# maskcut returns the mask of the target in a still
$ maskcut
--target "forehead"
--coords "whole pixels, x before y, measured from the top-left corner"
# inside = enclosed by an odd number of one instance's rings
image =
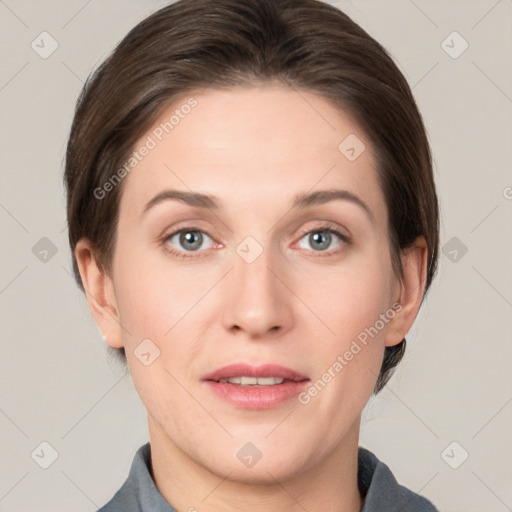
[[[376,215],[382,214],[383,198],[378,185],[373,149],[366,135],[348,113],[337,108],[329,101],[315,94],[279,85],[262,85],[225,90],[207,89],[184,95],[168,106],[134,147],[134,152],[143,153],[125,180],[121,208],[140,211],[155,194],[166,188],[172,188],[209,193],[233,204],[239,198],[241,207],[248,206],[247,199],[260,199],[273,203],[285,201],[284,194],[291,196],[317,188],[343,188],[364,198],[373,205]],[[142,151],[144,146],[151,149]]]

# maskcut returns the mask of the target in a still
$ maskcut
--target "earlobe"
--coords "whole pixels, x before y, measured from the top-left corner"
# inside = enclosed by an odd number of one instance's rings
[[[121,348],[123,345],[119,318],[113,283],[112,279],[104,272],[100,270],[92,245],[87,239],[81,239],[77,244],[74,252],[87,300],[96,323],[103,337],[112,348]]]
[[[393,320],[388,327],[386,335],[386,346],[391,346],[396,345],[402,341],[411,328],[418,313],[421,305],[425,289],[427,272],[428,250],[426,242],[423,236],[416,239],[410,246],[403,250],[401,255],[402,267],[402,275],[400,281],[400,286],[399,297],[400,309]]]

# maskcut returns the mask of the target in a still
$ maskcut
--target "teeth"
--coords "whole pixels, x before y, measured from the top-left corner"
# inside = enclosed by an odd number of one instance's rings
[[[258,386],[259,385],[264,385],[262,386],[269,385],[273,385],[280,384],[284,382],[284,379],[280,378],[270,377],[262,377],[260,378],[256,378]]]
[[[255,377],[242,376],[238,377],[225,378],[221,379],[220,378],[219,382],[224,383],[228,383],[240,385],[245,386],[251,385],[268,386],[275,385],[283,383],[285,379],[281,378],[271,377]]]

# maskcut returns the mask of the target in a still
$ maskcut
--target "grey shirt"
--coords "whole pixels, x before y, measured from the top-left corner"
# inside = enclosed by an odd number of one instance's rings
[[[359,447],[358,456],[358,484],[361,495],[367,497],[360,512],[439,512],[437,508],[427,499],[398,484],[388,466],[380,461],[374,454],[365,448]],[[99,509],[98,512],[177,512],[174,508],[165,500],[154,484],[151,471],[151,459],[150,444],[149,442],[139,448],[134,457],[128,477],[122,486],[108,503]]]

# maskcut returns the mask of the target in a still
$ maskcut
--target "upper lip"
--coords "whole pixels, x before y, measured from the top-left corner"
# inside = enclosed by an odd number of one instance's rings
[[[275,364],[266,364],[258,366],[254,366],[244,363],[236,363],[218,369],[204,376],[202,380],[218,381],[222,379],[241,376],[260,377],[275,377],[293,381],[300,381],[307,380],[309,378],[293,370],[283,366]]]

